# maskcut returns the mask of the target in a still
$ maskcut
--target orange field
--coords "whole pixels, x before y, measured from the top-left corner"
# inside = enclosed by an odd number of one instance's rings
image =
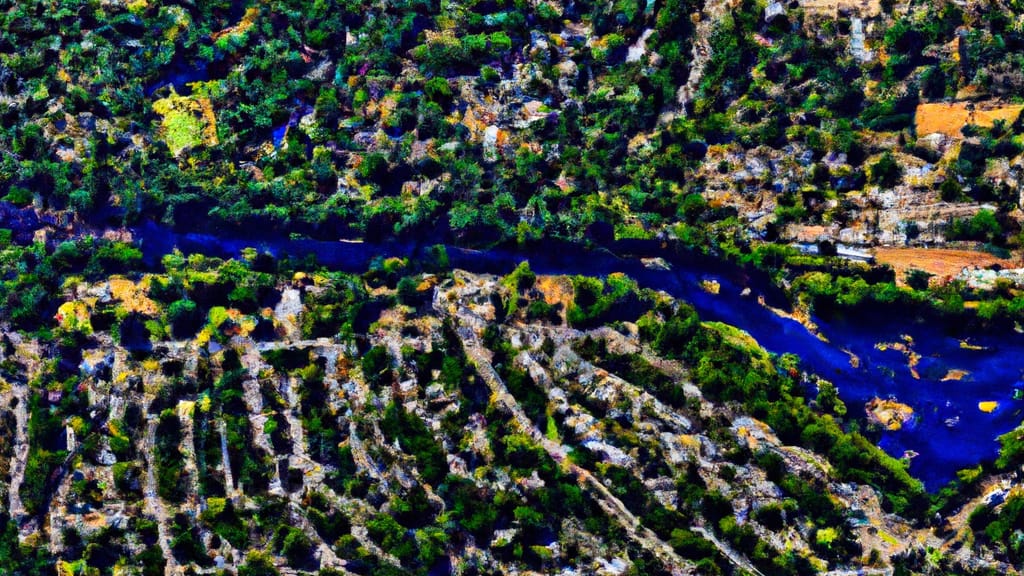
[[[1008,123],[1013,123],[1024,109],[1024,105],[1000,105],[993,103],[978,103],[973,110],[969,110],[967,102],[939,103],[925,103],[918,105],[915,114],[916,133],[919,137],[934,133],[939,133],[956,138],[962,136],[961,129],[968,124],[972,124],[982,127],[991,127],[996,120],[1004,120]]]
[[[934,275],[940,281],[955,277],[963,268],[973,266],[984,269],[996,264],[1006,268],[1022,267],[1019,259],[1001,259],[988,253],[968,250],[948,249],[878,247],[873,251],[878,264],[887,264],[893,267],[896,273],[898,283],[903,284],[906,272],[911,269],[919,269]]]

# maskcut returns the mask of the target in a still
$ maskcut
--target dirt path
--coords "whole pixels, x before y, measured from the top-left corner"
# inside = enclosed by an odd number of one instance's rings
[[[182,440],[179,450],[183,457],[183,469],[187,475],[189,490],[186,505],[191,508],[193,514],[198,517],[201,512],[199,498],[199,471],[196,458],[195,441],[195,435],[194,402],[191,406],[179,404],[178,409],[178,414],[182,424]]]
[[[8,488],[9,496],[9,513],[12,518],[17,518],[24,515],[25,511],[19,491],[23,481],[29,448],[27,435],[29,416],[27,407],[28,403],[27,395],[29,387],[15,383],[12,387],[12,402],[16,401],[17,405],[13,409],[16,422],[14,445],[14,453],[12,459],[10,484]]]
[[[221,455],[225,486],[225,492],[232,495],[235,491],[235,486],[229,456],[227,439],[226,434],[226,426],[222,418],[218,422],[218,434],[220,438]]]
[[[173,576],[178,574],[178,568],[172,552],[170,544],[171,540],[168,515],[163,503],[157,493],[154,462],[155,448],[155,436],[158,420],[156,416],[150,416],[147,421],[146,434],[142,451],[145,456],[146,472],[144,491],[144,511],[156,520],[158,528],[158,544],[166,561],[164,572],[165,576]]]
[[[709,40],[717,24],[728,12],[732,3],[730,0],[707,0],[703,9],[700,14],[700,19],[692,36],[694,39],[691,50],[692,56],[688,81],[677,90],[677,99],[680,114],[685,117],[686,113],[686,107],[693,99],[699,87],[704,75],[705,66],[712,56],[712,50]]]
[[[764,574],[757,569],[744,557],[731,548],[732,547],[719,540],[715,534],[703,527],[696,526],[691,528],[692,531],[699,534],[712,543],[720,550],[731,563],[742,570],[757,576],[764,576]]]
[[[358,431],[354,422],[350,422],[349,427],[349,445],[351,449],[353,459],[357,467],[361,471],[365,471],[372,479],[382,482],[386,482],[386,480],[381,474],[379,465],[371,459],[365,448],[363,442],[359,436]]]
[[[1020,258],[1002,259],[985,252],[959,249],[878,247],[873,250],[877,263],[891,265],[896,273],[897,284],[904,285],[907,272],[912,269],[922,270],[936,276],[939,281],[957,276],[965,268],[971,267],[986,268],[996,265],[1006,268],[1017,268],[1022,266]]]
[[[285,386],[285,399],[288,404],[288,409],[284,411],[284,414],[289,426],[289,430],[292,443],[292,451],[294,457],[304,460],[310,460],[308,455],[307,444],[303,426],[299,416],[302,410],[298,393],[296,389],[297,385],[297,378],[288,375],[284,380]]]

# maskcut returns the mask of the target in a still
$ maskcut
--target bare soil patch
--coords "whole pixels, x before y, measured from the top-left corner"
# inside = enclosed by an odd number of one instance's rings
[[[952,138],[962,138],[961,129],[966,125],[971,124],[982,127],[991,127],[996,120],[1003,120],[1008,123],[1013,123],[1024,109],[1024,105],[1008,105],[991,102],[974,104],[972,109],[967,102],[955,102],[951,103],[938,102],[920,104],[916,110],[915,117],[916,131],[919,137],[935,133],[941,133]]]
[[[960,249],[878,247],[873,251],[878,264],[888,264],[895,270],[898,284],[903,285],[906,273],[912,269],[922,270],[935,276],[933,282],[946,282],[959,274],[966,267],[989,268],[995,264],[1005,268],[1021,268],[1020,258],[1002,259],[985,252]]]

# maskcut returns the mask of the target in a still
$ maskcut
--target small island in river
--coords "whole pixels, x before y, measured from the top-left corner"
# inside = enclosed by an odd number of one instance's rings
[[[865,404],[865,409],[867,416],[869,422],[883,426],[891,431],[898,431],[913,417],[914,411],[912,407],[906,404],[901,403],[893,399],[882,399],[875,397]]]

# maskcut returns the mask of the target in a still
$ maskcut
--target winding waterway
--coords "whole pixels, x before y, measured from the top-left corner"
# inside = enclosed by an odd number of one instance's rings
[[[670,259],[671,269],[649,269],[637,258],[620,258],[606,251],[588,251],[567,244],[549,244],[523,251],[499,249],[484,251],[447,247],[451,266],[477,273],[507,274],[520,262],[528,259],[533,270],[542,274],[576,274],[602,276],[614,272],[625,272],[642,286],[660,290],[691,303],[704,319],[725,322],[747,331],[772,353],[797,353],[806,368],[836,384],[852,418],[864,418],[864,403],[875,397],[894,398],[914,408],[914,419],[898,431],[883,431],[879,446],[898,458],[910,451],[919,455],[911,460],[910,470],[933,491],[955,477],[956,471],[996,457],[998,450],[997,436],[1014,429],[1022,420],[1024,401],[1012,399],[1015,386],[1024,386],[1024,336],[1011,332],[949,335],[941,328],[887,311],[837,320],[812,319],[823,341],[798,322],[778,314],[758,301],[763,294],[772,306],[786,308],[783,296],[765,279],[752,278],[740,270],[706,259],[670,254],[654,245],[632,246],[630,252]],[[334,242],[301,239],[242,237],[236,233],[216,234],[178,233],[148,221],[132,231],[147,261],[152,265],[176,248],[187,254],[195,253],[234,258],[249,246],[282,257],[314,257],[324,267],[363,273],[375,258],[418,255],[426,244]],[[0,227],[13,229],[16,243],[30,243],[35,230],[57,225],[51,217],[38,218],[34,211],[0,202]],[[919,360],[912,370],[906,352],[879,344],[907,342]],[[701,286],[707,279],[719,282],[718,294],[711,294]],[[979,402],[998,402],[991,413],[980,410]]]
[[[758,302],[758,294],[770,287],[754,283],[742,273],[708,262],[675,260],[670,270],[648,269],[636,258],[619,258],[607,252],[590,252],[564,245],[536,248],[524,253],[505,250],[479,251],[447,247],[451,265],[471,272],[504,274],[525,259],[536,273],[602,275],[623,271],[642,286],[662,290],[693,305],[704,319],[722,321],[747,331],[772,353],[797,353],[808,369],[835,383],[853,418],[864,417],[864,404],[873,397],[894,398],[913,407],[916,417],[899,431],[884,431],[879,446],[898,458],[910,451],[917,453],[909,469],[933,491],[953,478],[956,471],[995,457],[999,449],[996,437],[1020,424],[1024,401],[1012,400],[1014,385],[1021,379],[1024,354],[1024,336],[1013,333],[996,336],[974,333],[965,347],[961,338],[950,336],[928,324],[921,324],[892,315],[831,321],[813,318],[825,342],[796,321],[779,315]],[[374,258],[414,255],[421,246],[406,243],[372,244],[279,239],[257,240],[174,233],[151,223],[134,230],[146,257],[152,262],[174,249],[227,257],[236,256],[247,246],[281,256],[303,257],[313,254],[327,268],[363,272]],[[877,344],[909,341],[920,358],[914,373],[904,352]],[[716,295],[701,288],[704,280],[716,280],[721,287]],[[998,401],[998,407],[990,413],[978,409],[982,401]],[[947,377],[962,370],[961,380]],[[748,286],[753,294],[741,295]]]

